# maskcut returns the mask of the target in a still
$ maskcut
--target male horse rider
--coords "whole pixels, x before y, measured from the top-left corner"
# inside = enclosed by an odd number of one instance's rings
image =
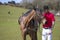
[[[48,6],[44,6],[44,12],[43,17],[44,15],[43,26],[42,30],[43,28],[42,33],[42,40],[47,40],[45,39],[49,40],[52,40],[52,28],[54,27],[55,19],[53,13],[52,14],[49,10],[49,7]]]

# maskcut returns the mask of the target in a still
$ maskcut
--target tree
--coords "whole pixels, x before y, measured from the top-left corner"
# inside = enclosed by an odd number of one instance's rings
[[[0,2],[0,6],[1,5],[4,3]]]
[[[8,5],[8,3],[4,2],[4,5]]]
[[[8,1],[8,4],[16,4],[15,1]]]
[[[12,4],[16,4],[15,1],[11,1]]]

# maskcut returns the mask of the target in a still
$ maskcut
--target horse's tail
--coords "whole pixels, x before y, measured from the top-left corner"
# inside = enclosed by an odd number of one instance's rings
[[[20,24],[21,20],[21,15],[18,20],[18,24]]]

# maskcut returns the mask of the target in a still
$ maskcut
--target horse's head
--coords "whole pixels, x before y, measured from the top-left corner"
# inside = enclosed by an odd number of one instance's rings
[[[34,11],[35,9],[36,16],[35,14],[35,19],[40,22],[41,22],[42,18],[42,13],[41,9],[37,8],[33,8]]]

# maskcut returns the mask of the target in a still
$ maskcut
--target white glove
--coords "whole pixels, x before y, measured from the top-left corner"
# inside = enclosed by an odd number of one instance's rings
[[[44,18],[42,23],[45,24],[46,23],[46,19]]]

